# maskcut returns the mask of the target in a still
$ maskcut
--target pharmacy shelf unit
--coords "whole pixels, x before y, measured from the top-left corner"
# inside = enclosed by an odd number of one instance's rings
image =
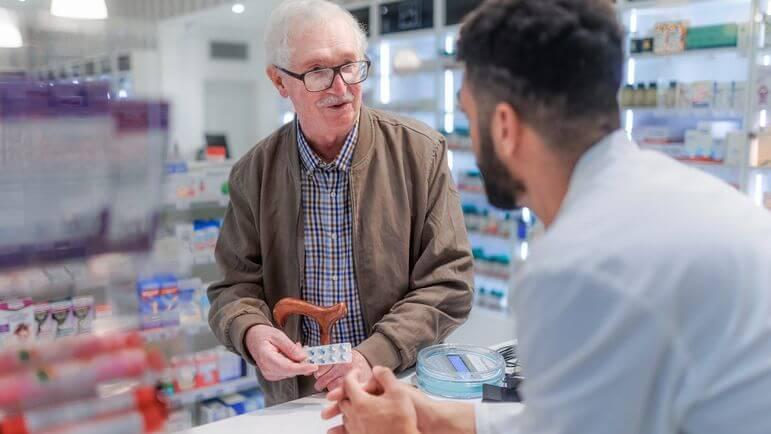
[[[618,0],[619,17],[626,31],[625,88],[621,90],[622,122],[627,132],[643,146],[653,142],[653,147],[722,178],[754,198],[759,206],[765,202],[770,204],[768,170],[754,167],[758,146],[756,137],[765,133],[768,125],[768,107],[759,96],[766,76],[770,77],[771,51],[765,52],[768,14],[771,10],[768,0],[730,0],[644,1]],[[683,21],[690,34],[684,37],[685,46],[659,52],[664,45],[661,37],[656,41],[656,26],[667,22],[670,26]],[[702,155],[696,158],[690,153],[694,148],[692,138],[700,137],[696,132],[689,135],[688,130],[707,130],[712,137],[714,162]],[[648,98],[640,97],[639,90],[647,86]],[[733,34],[735,43],[718,39]],[[710,33],[707,43],[703,38],[707,29]]]

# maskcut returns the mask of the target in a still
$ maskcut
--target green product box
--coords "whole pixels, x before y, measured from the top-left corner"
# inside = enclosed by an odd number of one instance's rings
[[[730,24],[716,25],[709,26],[693,27],[688,28],[686,36],[686,50],[704,49],[726,47],[735,47],[738,45],[739,33],[739,26],[735,23]]]

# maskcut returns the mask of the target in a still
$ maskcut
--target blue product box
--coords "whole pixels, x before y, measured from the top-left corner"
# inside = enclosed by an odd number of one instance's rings
[[[161,327],[176,326],[180,324],[178,307],[179,305],[179,290],[176,277],[172,276],[162,276],[157,279],[160,285],[160,289],[158,299],[158,307],[161,318]]]
[[[157,328],[162,326],[161,312],[159,308],[160,283],[155,279],[144,279],[137,282],[137,293],[139,301],[139,306],[138,306],[141,328],[146,329]]]

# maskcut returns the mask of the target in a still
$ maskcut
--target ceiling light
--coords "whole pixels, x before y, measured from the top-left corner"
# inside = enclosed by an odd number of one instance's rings
[[[22,47],[23,43],[21,33],[11,14],[6,9],[0,9],[0,47],[7,48],[17,48]]]
[[[244,12],[245,11],[245,7],[244,5],[240,3],[237,3],[232,6],[232,12],[236,14],[240,14]]]
[[[50,12],[55,16],[68,18],[89,19],[106,19],[108,16],[107,8],[104,0],[52,0]]]

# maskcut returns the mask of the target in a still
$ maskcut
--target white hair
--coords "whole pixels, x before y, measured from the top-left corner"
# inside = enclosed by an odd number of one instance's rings
[[[289,43],[291,31],[297,31],[311,24],[318,25],[337,17],[342,19],[350,27],[358,46],[360,56],[364,56],[367,46],[367,41],[365,33],[361,26],[351,13],[337,4],[326,0],[284,0],[272,12],[266,25],[264,41],[267,63],[288,68],[291,60],[292,50]]]

